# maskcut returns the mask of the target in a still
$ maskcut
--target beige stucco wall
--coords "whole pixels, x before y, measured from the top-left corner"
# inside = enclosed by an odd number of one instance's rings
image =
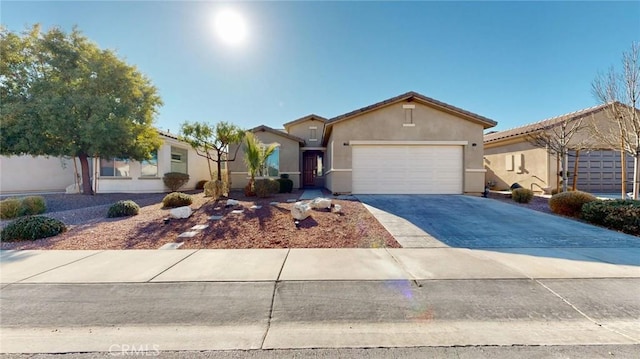
[[[162,178],[164,174],[171,171],[171,146],[189,150],[187,151],[187,170],[190,177],[189,182],[179,189],[181,191],[194,189],[198,181],[203,180],[208,180],[210,177],[206,158],[198,155],[188,144],[169,138],[163,138],[163,143],[158,150],[158,177],[141,177],[141,166],[140,162],[132,161],[130,164],[130,177],[98,177],[97,182],[94,187],[97,193],[147,193],[168,192],[169,190],[164,184]],[[212,168],[215,168],[215,163],[212,163]]]
[[[484,165],[487,170],[486,177],[486,181],[493,181],[497,183],[494,188],[500,190],[507,189],[514,183],[518,183],[522,186],[533,190],[537,192],[543,192],[543,188],[556,188],[555,177],[555,157],[551,157],[544,148],[538,148],[523,140],[519,139],[500,146],[485,145]],[[513,165],[512,169],[507,170],[508,163]],[[553,163],[553,168],[549,168],[552,161]]]
[[[74,183],[74,166],[72,160],[58,157],[46,157],[40,156],[34,157],[27,155],[21,156],[0,156],[0,193],[4,194],[11,193],[36,192],[64,192],[66,187]],[[77,161],[78,171],[80,167]]]
[[[463,158],[464,172],[459,175],[464,176],[464,192],[482,192],[484,187],[483,158],[483,126],[465,119],[432,108],[414,101],[413,117],[414,127],[404,127],[405,113],[403,106],[406,102],[396,103],[333,125],[332,132],[327,144],[327,152],[329,172],[327,176],[327,188],[333,192],[351,192],[351,161],[352,147],[344,144],[356,140],[400,141],[468,141],[467,145],[463,146],[464,160]]]
[[[558,166],[557,156],[548,153],[547,149],[536,147],[528,142],[526,137],[521,136],[515,138],[502,140],[485,144],[484,166],[487,170],[486,181],[496,181],[495,189],[506,189],[516,182],[525,187],[541,193],[545,188],[550,189],[557,188],[560,182],[557,174],[562,166]],[[574,146],[579,143],[583,147],[592,147],[596,149],[610,148],[610,146],[600,140],[592,132],[596,124],[599,131],[608,131],[612,128],[605,111],[600,112],[583,118],[582,123],[583,127],[571,137],[570,145]],[[512,157],[516,162],[519,157],[525,167],[520,169],[516,168],[512,171],[506,170],[506,159]],[[572,167],[568,171],[573,172]],[[571,125],[567,128],[571,129]]]
[[[292,125],[287,128],[288,133],[292,135],[300,138],[305,140],[305,147],[320,147],[322,144],[322,139],[324,131],[324,122],[316,119],[309,119]],[[310,137],[311,133],[310,127],[317,127],[316,132],[316,141],[310,141]]]
[[[280,174],[289,174],[289,178],[294,182],[294,188],[299,188],[300,186],[299,150],[300,146],[298,141],[270,132],[264,131],[259,131],[254,133],[260,141],[266,144],[276,143],[280,144],[279,157]],[[246,166],[244,163],[244,155],[242,146],[241,144],[234,162],[229,162],[229,168],[231,172],[232,188],[236,189],[240,189],[247,185],[249,178]],[[235,145],[230,147],[230,153],[234,152],[238,145]]]

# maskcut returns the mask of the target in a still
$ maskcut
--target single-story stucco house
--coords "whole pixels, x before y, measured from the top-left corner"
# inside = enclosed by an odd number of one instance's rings
[[[190,145],[178,139],[176,135],[158,131],[163,143],[151,159],[147,161],[139,162],[126,159],[98,158],[90,158],[90,167],[94,190],[98,193],[129,192],[146,192],[151,193],[168,191],[162,180],[163,175],[168,172],[179,172],[189,174],[190,178],[188,183],[181,189],[194,189],[198,181],[210,179],[206,158],[197,155]],[[64,192],[67,187],[75,185],[73,158],[68,158],[23,156],[0,156],[0,194],[38,192]],[[80,170],[79,162],[76,158],[76,167]]]
[[[268,160],[263,173],[268,177],[277,177],[282,174],[288,174],[296,188],[324,187],[334,193],[375,194],[449,194],[474,193],[483,192],[486,171],[483,167],[483,130],[495,126],[496,122],[487,118],[414,92],[410,92],[328,119],[314,114],[286,123],[283,131],[264,126],[259,126],[251,130],[264,144],[277,144],[278,149]],[[229,163],[233,188],[243,188],[248,180],[248,173],[242,160]],[[240,147],[238,158],[244,157]]]
[[[507,189],[515,182],[536,192],[548,192],[561,186],[561,163],[557,155],[548,153],[546,149],[534,146],[529,140],[531,136],[544,130],[559,126],[564,122],[571,123],[581,120],[585,128],[579,131],[571,140],[570,144],[587,143],[589,148],[580,150],[577,157],[575,151],[570,151],[568,167],[568,187],[572,186],[576,170],[576,160],[577,158],[577,189],[593,193],[609,193],[620,192],[622,175],[620,151],[600,142],[589,129],[594,123],[601,128],[611,124],[607,117],[607,108],[612,104],[604,104],[507,130],[489,133],[484,136],[484,167],[487,171],[486,180],[492,183],[496,189]],[[627,156],[626,164],[627,170],[627,189],[632,185],[633,161],[631,156]]]

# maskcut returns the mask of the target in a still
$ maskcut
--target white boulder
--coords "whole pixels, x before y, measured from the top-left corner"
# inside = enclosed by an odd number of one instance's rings
[[[184,207],[179,207],[171,209],[170,212],[170,217],[172,218],[181,219],[190,217],[193,212],[191,208],[188,206],[182,206]]]
[[[312,210],[311,206],[307,203],[301,202],[297,202],[292,206],[291,213],[294,219],[298,220],[302,220],[306,218],[310,215]]]
[[[340,213],[341,211],[341,205],[337,204],[335,204],[333,208],[333,212],[336,213]]]
[[[228,199],[226,203],[226,206],[230,207],[239,205],[239,201],[237,200],[232,199]]]
[[[310,206],[315,209],[327,209],[331,208],[331,199],[318,197],[314,199],[310,202]]]

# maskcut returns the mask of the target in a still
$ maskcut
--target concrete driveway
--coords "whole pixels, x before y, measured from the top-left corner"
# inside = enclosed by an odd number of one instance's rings
[[[444,244],[451,247],[476,248],[640,248],[640,238],[572,220],[485,198],[460,195],[357,195],[359,200],[372,208],[372,213],[377,217],[387,216],[387,222],[406,220]]]

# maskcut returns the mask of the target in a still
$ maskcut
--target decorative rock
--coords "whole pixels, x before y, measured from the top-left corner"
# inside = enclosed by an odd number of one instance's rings
[[[273,206],[277,205],[280,203],[278,202],[270,202],[269,204]]]
[[[210,225],[206,224],[201,224],[203,225],[196,225],[192,227],[191,226],[191,230],[202,230],[208,227]]]
[[[177,249],[183,245],[184,243],[185,242],[181,242],[177,243],[168,243],[164,245],[159,248],[161,250],[173,250]]]
[[[184,232],[179,235],[178,234],[178,238],[189,238],[193,237],[199,233],[200,232],[194,231],[186,231],[188,232]]]
[[[260,209],[263,207],[259,205],[254,205],[249,208],[251,209],[257,209],[255,210]]]
[[[289,203],[292,203],[297,202],[297,199],[287,199],[288,204]]]
[[[318,197],[318,198],[313,199],[310,203],[311,208],[318,209],[327,209],[331,208],[331,199]]]
[[[214,210],[220,210],[223,208],[219,207],[215,207]]]
[[[228,207],[235,206],[239,205],[239,201],[232,199],[228,199],[226,203],[227,208]]]
[[[333,208],[333,212],[336,213],[340,213],[341,211],[341,205],[337,204],[335,204]]]
[[[220,220],[224,217],[220,215],[213,215],[209,217],[209,220]]]
[[[79,185],[74,183],[69,186],[66,187],[66,189],[65,193],[68,194],[77,194],[81,192],[80,189]]]
[[[294,219],[298,220],[302,220],[308,217],[311,213],[312,208],[311,207],[308,203],[300,202],[296,202],[293,206],[291,210],[291,213]]]
[[[234,210],[230,212],[233,214],[242,214],[244,210],[242,209],[238,209],[240,210]]]
[[[181,219],[182,218],[186,218],[190,217],[193,212],[191,208],[188,206],[182,206],[184,207],[179,207],[171,209],[170,212],[170,216],[173,218]]]

